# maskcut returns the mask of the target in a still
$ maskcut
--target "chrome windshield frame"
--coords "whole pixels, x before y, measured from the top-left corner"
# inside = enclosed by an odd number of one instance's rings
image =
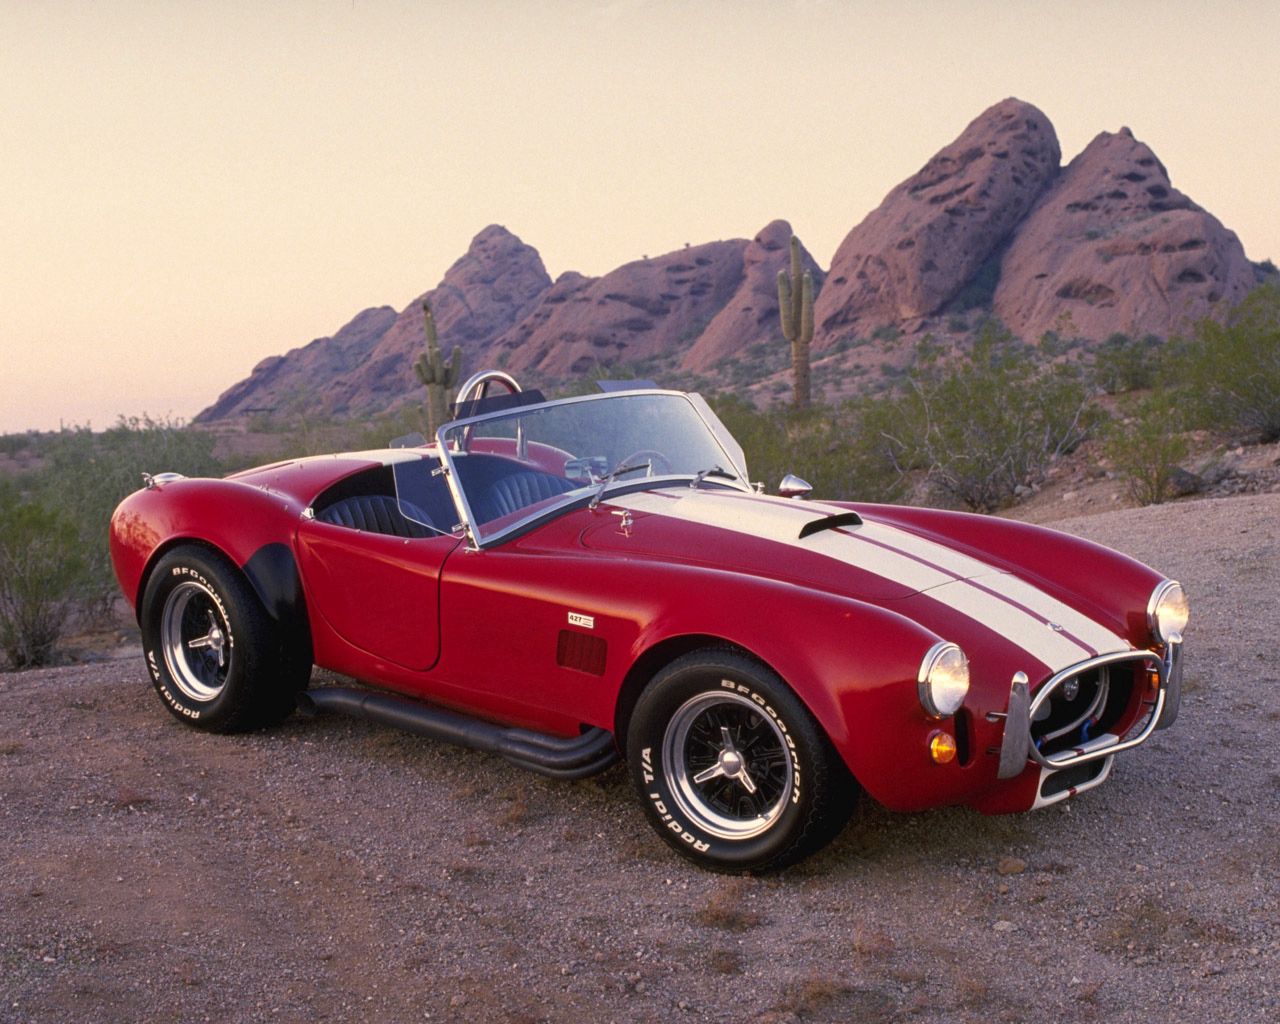
[[[532,523],[578,503],[586,504],[590,495],[566,495],[562,501],[552,506],[544,507],[482,539],[476,518],[460,481],[446,435],[461,428],[465,429],[489,422],[523,416],[549,408],[646,396],[678,397],[688,403],[706,429],[709,438],[724,455],[726,464],[738,474],[736,481],[716,480],[717,485],[752,493],[741,448],[734,439],[731,448],[726,446],[726,438],[732,437],[700,395],[675,390],[650,388],[562,398],[447,422],[437,430],[435,440],[441,464],[469,549],[478,550],[496,546],[514,534],[528,529]],[[696,477],[692,472],[644,478],[647,486],[687,483]],[[635,489],[638,481],[623,479],[609,483],[602,494],[621,488]]]

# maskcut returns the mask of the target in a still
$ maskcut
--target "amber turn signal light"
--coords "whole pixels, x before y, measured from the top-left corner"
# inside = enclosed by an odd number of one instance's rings
[[[945,764],[954,760],[957,752],[956,740],[946,732],[936,731],[931,734],[929,741],[929,750],[933,761],[938,764]]]

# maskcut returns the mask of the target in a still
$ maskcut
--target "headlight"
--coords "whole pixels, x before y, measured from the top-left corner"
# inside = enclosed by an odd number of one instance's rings
[[[920,702],[931,718],[943,718],[954,714],[961,706],[968,691],[970,682],[967,658],[955,643],[939,642],[930,649],[922,662],[918,676],[918,691]]]
[[[1156,587],[1152,594],[1147,608],[1148,624],[1153,634],[1162,643],[1180,643],[1189,618],[1189,604],[1184,590],[1178,581],[1165,580]]]

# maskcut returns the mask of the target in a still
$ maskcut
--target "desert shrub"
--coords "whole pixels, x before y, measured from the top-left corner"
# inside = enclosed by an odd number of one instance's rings
[[[986,323],[970,351],[950,360],[939,359],[919,361],[898,396],[882,399],[873,416],[902,469],[922,469],[935,489],[971,510],[989,512],[1012,503],[1019,488],[1039,482],[1052,458],[1074,449],[1086,435],[1089,426],[1088,389],[1077,368],[1065,366],[1044,367],[997,324]]]
[[[743,446],[752,479],[763,481],[767,490],[775,491],[783,477],[792,472],[814,485],[814,497],[835,500],[886,501],[899,496],[902,480],[887,452],[887,444],[867,423],[868,402],[848,403],[838,406],[814,405],[802,411],[789,406],[761,411],[737,395],[721,395],[710,398],[713,406],[727,428]]]
[[[1112,395],[1149,388],[1155,383],[1161,339],[1149,334],[1138,340],[1122,333],[1113,333],[1095,350],[1093,366],[1093,381],[1105,392]]]
[[[429,426],[424,407],[417,403],[410,403],[390,412],[382,414],[367,422],[356,423],[357,428],[340,440],[344,443],[333,446],[332,451],[377,449],[387,447],[391,440],[413,433],[422,433],[429,440],[435,440],[429,435]]]
[[[804,470],[801,474],[814,485],[814,495],[834,500],[893,501],[902,495],[903,476],[891,457],[889,447],[873,423],[874,401],[849,402],[834,409],[815,408],[805,413],[788,412],[785,422],[790,454]]]
[[[36,498],[45,506],[56,510],[72,524],[85,564],[84,596],[89,600],[109,601],[116,594],[107,545],[107,530],[112,511],[122,499],[143,485],[142,473],[176,472],[191,476],[219,475],[223,468],[213,454],[214,436],[170,419],[143,417],[120,418],[116,425],[97,434],[86,427],[70,427],[48,437],[45,465],[33,483]]]
[[[1197,324],[1192,338],[1181,349],[1173,378],[1184,386],[1185,404],[1193,425],[1239,433],[1267,442],[1280,440],[1280,284],[1265,284],[1254,289],[1221,324],[1209,318]]]
[[[270,457],[252,460],[255,464],[346,451],[357,451],[387,447],[391,440],[416,432],[426,437],[429,429],[424,407],[417,403],[408,403],[394,410],[366,419],[326,419],[310,416],[280,421],[279,443],[271,448]]]
[[[1105,434],[1104,451],[1125,483],[1130,498],[1141,505],[1161,503],[1173,495],[1174,474],[1189,450],[1181,428],[1180,404],[1175,396],[1166,392],[1158,392],[1147,397],[1137,404],[1130,416],[1112,423]]]
[[[0,435],[0,453],[11,456],[32,448],[33,444],[34,432],[7,434]]]
[[[0,645],[13,667],[22,668],[47,664],[79,598],[86,568],[74,522],[63,511],[21,494],[11,483],[0,487]]]

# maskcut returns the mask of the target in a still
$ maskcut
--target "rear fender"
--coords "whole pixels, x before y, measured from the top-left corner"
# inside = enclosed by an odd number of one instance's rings
[[[234,480],[176,480],[133,493],[115,510],[110,527],[111,558],[122,590],[138,614],[151,571],[165,552],[183,543],[197,543],[216,549],[240,568],[270,616],[286,627],[290,637],[309,639],[304,594],[293,551],[293,540],[302,508],[297,500]]]

